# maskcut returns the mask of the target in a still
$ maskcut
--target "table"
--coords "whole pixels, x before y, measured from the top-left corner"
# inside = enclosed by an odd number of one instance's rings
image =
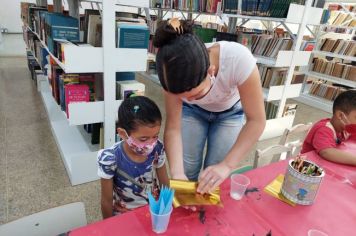
[[[310,206],[304,206],[298,205],[293,207],[274,198],[264,192],[263,188],[275,178],[280,173],[285,173],[287,166],[287,161],[282,161],[244,173],[250,178],[251,182],[249,189],[258,188],[257,192],[249,192],[241,201],[235,201],[229,197],[230,179],[226,180],[221,186],[221,199],[225,207],[207,206],[195,212],[180,208],[174,209],[167,231],[164,235],[217,235],[222,236],[226,235],[257,236],[264,236],[271,230],[273,236],[280,235],[300,236],[307,235],[307,231],[312,228],[320,229],[332,236],[355,235],[356,227],[356,180],[352,172],[356,172],[356,168],[324,161],[314,152],[307,153],[308,159],[312,160],[321,165],[326,171],[326,175],[323,180],[314,204]],[[81,236],[140,235],[156,235],[151,229],[151,222],[148,207],[146,206],[122,215],[109,218],[72,231],[69,236]],[[356,143],[354,144],[346,144],[343,148],[356,152]]]
[[[326,173],[332,174],[337,178],[346,183],[350,183],[356,190],[356,171],[355,167],[347,165],[340,164],[327,161],[322,158],[314,151],[307,153],[308,159],[323,167],[325,169]],[[338,146],[338,149],[354,153],[356,153],[356,141],[347,141],[349,142],[344,142]]]

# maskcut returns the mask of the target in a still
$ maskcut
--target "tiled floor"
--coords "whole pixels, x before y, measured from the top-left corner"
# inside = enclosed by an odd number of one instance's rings
[[[38,92],[30,77],[25,58],[0,57],[0,224],[49,208],[80,200],[85,204],[88,222],[93,222],[101,219],[100,204],[100,186],[98,181],[72,187],[70,183],[55,142],[47,119],[47,115]],[[323,117],[329,116],[328,114],[305,105],[300,104],[295,121],[297,123],[313,122]],[[154,82],[140,80],[146,84],[146,95],[154,99],[161,108],[163,115],[165,115],[161,90]],[[257,143],[256,147],[261,148],[277,143],[279,139],[272,139]],[[250,162],[253,151],[246,162]]]

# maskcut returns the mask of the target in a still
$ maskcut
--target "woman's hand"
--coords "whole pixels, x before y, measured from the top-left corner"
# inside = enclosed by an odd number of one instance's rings
[[[207,167],[201,174],[199,178],[199,184],[197,189],[198,193],[203,194],[209,192],[213,192],[230,174],[232,170],[224,161],[218,164]]]

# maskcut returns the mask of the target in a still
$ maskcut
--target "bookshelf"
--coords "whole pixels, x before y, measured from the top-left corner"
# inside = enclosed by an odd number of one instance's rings
[[[318,97],[311,95],[308,93],[301,93],[297,100],[300,102],[307,104],[327,112],[331,113],[333,103],[330,101],[329,100]]]
[[[90,46],[82,47],[74,45],[63,45],[64,50],[65,64],[61,61],[51,53],[46,44],[41,39],[40,41],[44,48],[48,51],[51,56],[62,69],[66,73],[100,73],[104,72],[103,67],[103,48],[99,47],[92,47]],[[114,56],[118,63],[114,65],[115,71],[119,72],[122,71],[126,72],[133,71],[142,71],[146,69],[147,53],[146,49],[115,48],[113,51]],[[27,27],[27,29],[40,38],[38,34],[31,29],[32,28]]]
[[[114,0],[112,5],[111,6],[117,5],[133,7],[144,8],[148,8],[149,6],[149,0]],[[80,2],[84,2],[95,3],[103,4],[104,0],[79,0]]]
[[[299,50],[307,24],[320,24],[320,20],[322,15],[322,9],[311,7],[311,1],[307,0],[305,5],[291,4],[286,18],[265,17],[257,16],[252,16],[237,14],[227,14],[218,9],[215,15],[222,18],[228,18],[232,22],[236,22],[237,18],[242,19],[243,24],[251,20],[265,22],[269,21],[281,24],[289,33],[291,31],[286,24],[298,24],[298,35],[290,35],[294,40],[293,48],[289,51],[279,51],[275,58],[267,57],[258,55],[254,55],[257,60],[257,62],[271,67],[288,67],[288,70],[284,85],[274,86],[263,90],[265,101],[274,101],[279,102],[278,110],[276,118],[268,120],[267,121],[266,127],[260,140],[266,139],[279,136],[284,132],[285,128],[290,128],[292,127],[295,115],[283,116],[284,107],[288,98],[294,98],[299,96],[302,88],[302,84],[291,84],[292,77],[296,66],[307,66],[310,58],[311,52]],[[145,73],[139,73],[139,76],[159,83],[157,75]],[[175,12],[176,11],[183,12],[185,11],[164,8],[160,9],[154,8],[157,12],[161,11],[158,16],[162,17],[162,11],[168,12],[169,11]],[[214,15],[213,13],[197,12],[190,12],[190,14],[201,14]]]
[[[316,55],[320,55],[326,57],[333,57],[338,58],[349,61],[356,61],[356,57],[352,56],[341,55],[339,54],[328,52],[315,50],[314,52],[313,50],[313,54]]]
[[[328,81],[330,82],[339,84],[344,85],[351,87],[356,87],[356,82],[354,81],[347,80],[340,78],[328,75],[315,72],[311,71],[308,72],[304,74],[308,75],[307,76],[316,78],[322,80]]]
[[[117,111],[122,100],[116,100],[116,81],[115,76],[116,72],[124,72],[145,71],[147,63],[147,49],[139,49],[117,48],[115,41],[115,4],[138,7],[148,7],[148,0],[116,0],[94,1],[89,2],[101,4],[102,21],[103,23],[102,29],[105,36],[102,40],[103,47],[96,47],[72,45],[64,45],[63,50],[65,61],[61,61],[52,54],[44,41],[40,41],[43,47],[62,69],[66,73],[103,73],[103,82],[104,100],[84,103],[71,103],[68,105],[69,117],[63,112],[52,96],[51,89],[46,76],[39,76],[37,80],[42,99],[47,112],[50,125],[63,161],[72,185],[76,185],[92,181],[98,179],[97,172],[97,153],[99,149],[99,145],[92,145],[90,141],[90,137],[80,125],[95,123],[103,123],[104,147],[110,147],[115,143],[116,133],[115,125],[117,117]],[[55,1],[54,9],[62,9],[55,4],[61,5],[61,1]],[[40,39],[39,35],[27,26],[25,30],[31,31]],[[74,7],[78,7],[78,4],[68,4],[69,8]],[[69,12],[75,12],[79,9],[69,9]],[[75,0],[67,0],[70,1],[75,2]]]
[[[355,43],[355,35],[356,27],[348,26],[343,24],[331,25],[337,18],[329,19],[328,23],[320,25],[319,26],[316,33],[316,44],[311,56],[310,65],[305,73],[306,78],[303,84],[301,96],[295,100],[323,110],[332,114],[332,107],[333,101],[327,99],[330,99],[331,94],[337,94],[337,88],[344,89],[356,89],[356,82],[354,76],[356,57],[352,47],[344,47],[344,43]],[[345,23],[347,23],[355,20],[356,18],[355,14],[342,7],[340,10],[336,10],[337,13],[343,11],[353,17]],[[338,3],[341,5],[344,3],[355,3],[355,1],[339,0],[331,1],[327,0],[326,3]],[[323,87],[313,90],[313,86],[310,86],[310,82],[314,84],[314,81],[321,81]],[[319,63],[314,59],[327,61],[326,67],[322,66],[321,68],[312,63]],[[339,73],[341,69],[336,67],[337,64],[342,66],[342,73]],[[345,71],[347,68],[350,72],[346,73],[345,77]],[[341,29],[342,31],[333,32],[334,30],[338,30]]]

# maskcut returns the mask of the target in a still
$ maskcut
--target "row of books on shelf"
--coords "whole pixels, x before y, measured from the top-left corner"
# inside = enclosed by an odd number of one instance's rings
[[[223,12],[229,14],[236,14],[236,13],[244,15],[258,16],[273,17],[280,18],[284,18],[287,16],[290,4],[295,3],[304,5],[305,1],[303,0],[223,0]]]
[[[280,50],[287,50],[285,51],[291,50],[291,49],[293,45],[293,40],[289,38],[283,38],[275,37],[271,35],[256,35],[242,34],[240,39],[239,42],[244,45],[248,47],[254,55],[258,55],[272,58],[276,58]]]
[[[79,31],[79,26],[78,19],[58,13],[49,12],[47,8],[41,7],[31,6],[27,9],[29,10],[28,15],[29,15],[28,20],[30,21],[25,23],[32,31],[36,32],[40,39],[44,41],[50,51],[53,52],[54,44],[54,39],[64,39],[76,42],[80,42]]]
[[[168,0],[151,0],[149,5],[153,8],[171,9],[187,11],[194,12],[199,12],[216,13],[222,1],[220,0]]]
[[[331,11],[338,11],[344,9],[350,12],[356,12],[356,8],[355,4],[351,5],[353,4],[348,4],[344,3],[340,2],[342,3],[332,3],[328,4],[327,9]]]
[[[44,48],[43,49],[42,43],[38,40],[33,40],[37,37],[30,31],[27,31],[25,28],[23,32],[27,48],[28,49],[32,52],[33,52],[33,55],[36,59],[41,69],[45,69],[45,68],[48,63],[48,55],[49,55],[48,51]],[[47,74],[47,70],[43,70],[45,74],[46,76]]]
[[[328,75],[339,78],[346,79],[344,80],[356,81],[356,66],[335,61],[329,61],[325,59],[321,58],[315,58],[314,57],[313,62],[311,69],[312,71]]]
[[[48,79],[54,99],[62,110],[66,112],[68,119],[70,116],[68,108],[68,104],[72,103],[100,101],[104,100],[103,79],[103,73],[71,74],[64,73],[63,71],[50,56],[49,58],[49,64],[46,68],[48,69]],[[133,94],[138,95],[143,95],[145,90],[144,84],[140,83],[135,80],[135,72],[116,72],[116,99],[125,99]]]
[[[284,85],[287,76],[288,68],[269,67],[259,64],[258,67],[260,74],[262,86],[264,88],[268,88],[272,86],[275,86]],[[294,84],[303,83],[305,75],[302,73],[294,73],[290,84]]]
[[[302,40],[300,50],[303,51],[313,51],[313,50],[315,47],[316,43],[315,39],[308,39],[306,40]]]
[[[194,0],[190,1],[186,0],[151,0],[150,5],[154,8],[171,9],[187,11],[194,12],[198,12],[217,13],[221,9],[223,13],[230,14],[238,14],[254,16],[262,16],[269,17],[284,18],[287,16],[290,4],[295,3],[304,5],[306,1],[302,0],[222,0]]]
[[[23,9],[22,15],[29,15],[23,18],[24,24],[37,34],[40,40],[44,41],[51,53],[55,53],[55,45],[64,41],[83,46],[93,46],[102,47],[102,19],[99,11],[97,10],[86,9],[84,13],[80,18],[80,22],[75,18],[59,13],[49,12],[47,8],[43,7],[37,7],[32,4],[27,4],[28,7]],[[134,13],[120,12],[116,12],[116,37],[117,47],[122,48],[148,48],[149,33],[149,29],[144,18]]]
[[[337,96],[341,93],[347,90],[348,88],[331,84],[325,81],[312,81],[312,84],[309,90],[309,94],[326,99],[332,101],[334,101]]]
[[[31,78],[37,87],[37,75],[38,73],[42,74],[43,73],[41,68],[37,60],[33,54],[32,51],[28,50],[26,52],[28,67],[28,68],[31,74]]]
[[[328,24],[338,26],[342,26],[340,25],[351,27],[356,27],[356,24],[355,13],[350,13],[342,11],[331,11],[330,14],[329,21],[328,19]]]
[[[330,33],[343,34],[351,34],[354,30],[355,27],[348,27],[340,26],[326,25],[322,25],[321,30],[326,33]]]
[[[355,40],[335,39],[329,38],[325,38],[320,41],[320,49],[318,50],[322,51],[329,52],[342,55],[354,57],[356,56],[356,42]]]
[[[150,31],[148,27],[146,22],[145,17],[134,13],[122,12],[116,12],[116,17],[117,41],[117,47],[124,48],[147,48]],[[102,18],[99,11],[90,9],[85,9],[84,14],[83,33],[84,35],[83,42],[91,45],[97,47],[102,47]]]
[[[355,11],[355,9],[353,5],[348,5],[336,3],[333,3],[328,5],[327,9],[324,9],[323,12],[321,20],[321,24],[325,24],[329,22],[331,24],[335,23],[336,25],[339,21],[342,24],[345,19],[341,19],[344,17],[347,18],[347,14],[346,16],[339,16],[339,19],[336,19],[339,14],[339,12],[342,12],[347,13],[347,11],[351,12]],[[344,11],[342,10],[346,10],[346,12]]]
[[[243,31],[239,31],[235,34],[223,32],[219,32],[215,29],[206,28],[198,27],[194,27],[194,32],[197,36],[201,38],[203,42],[207,43],[209,42],[225,40],[226,41],[234,41],[239,43],[245,46],[250,49],[253,54],[268,57],[273,58],[277,57],[279,50],[291,50],[294,41],[290,38],[280,37],[274,33],[269,34],[251,33]]]
[[[276,118],[278,110],[279,104],[279,102],[278,101],[266,102],[266,101],[264,102],[265,108],[266,118],[267,120]],[[285,106],[282,113],[282,117],[287,116],[294,116],[296,112],[298,105],[296,104],[285,104]]]

